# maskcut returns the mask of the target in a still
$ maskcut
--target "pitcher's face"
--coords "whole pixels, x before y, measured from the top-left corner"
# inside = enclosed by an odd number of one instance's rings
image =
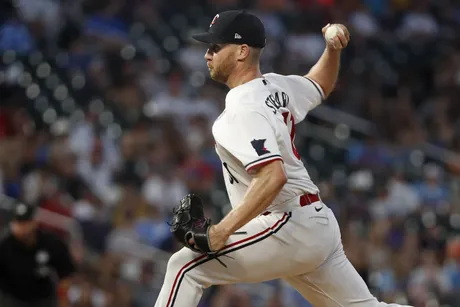
[[[234,68],[237,63],[236,53],[237,51],[238,45],[228,44],[211,44],[208,48],[204,57],[207,63],[208,68],[211,78],[216,81],[222,83],[226,83]]]

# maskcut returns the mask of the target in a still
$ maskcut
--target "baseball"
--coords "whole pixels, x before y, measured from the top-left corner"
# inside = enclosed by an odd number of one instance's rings
[[[341,32],[339,33],[344,34],[343,30],[337,25],[330,25],[332,26],[328,27],[325,33],[325,36],[326,40],[330,41],[337,37],[338,32]]]

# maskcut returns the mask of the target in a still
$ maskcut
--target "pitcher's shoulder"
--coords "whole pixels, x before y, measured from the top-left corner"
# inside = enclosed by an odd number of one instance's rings
[[[244,109],[258,107],[256,106],[261,104],[267,95],[267,91],[262,84],[262,87],[257,84],[252,85],[254,86],[249,86],[242,88],[237,91],[232,91],[227,94],[226,101],[226,108],[227,110],[243,108]]]
[[[269,73],[267,73],[263,74],[263,77],[268,79],[269,78],[282,78],[286,76],[277,73],[271,72]]]
[[[268,80],[268,81],[276,84],[276,83],[280,81],[287,80],[288,78],[288,76],[272,72],[271,72],[263,75],[264,79]]]

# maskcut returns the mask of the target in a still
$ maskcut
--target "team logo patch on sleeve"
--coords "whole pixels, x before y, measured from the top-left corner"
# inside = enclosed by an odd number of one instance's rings
[[[266,154],[271,152],[265,147],[265,143],[266,139],[259,139],[257,140],[255,139],[251,141],[251,144],[259,156]]]

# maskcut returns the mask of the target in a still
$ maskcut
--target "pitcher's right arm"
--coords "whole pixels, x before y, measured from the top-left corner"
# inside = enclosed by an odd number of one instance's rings
[[[336,38],[331,41],[326,40],[326,47],[322,55],[318,61],[304,77],[311,79],[320,85],[323,91],[325,98],[327,98],[334,89],[336,84],[340,68],[341,51],[347,46],[350,39],[350,35],[346,27],[342,25],[336,25],[342,29],[343,33],[338,32]],[[335,25],[327,25],[322,30],[323,36],[328,28]]]

